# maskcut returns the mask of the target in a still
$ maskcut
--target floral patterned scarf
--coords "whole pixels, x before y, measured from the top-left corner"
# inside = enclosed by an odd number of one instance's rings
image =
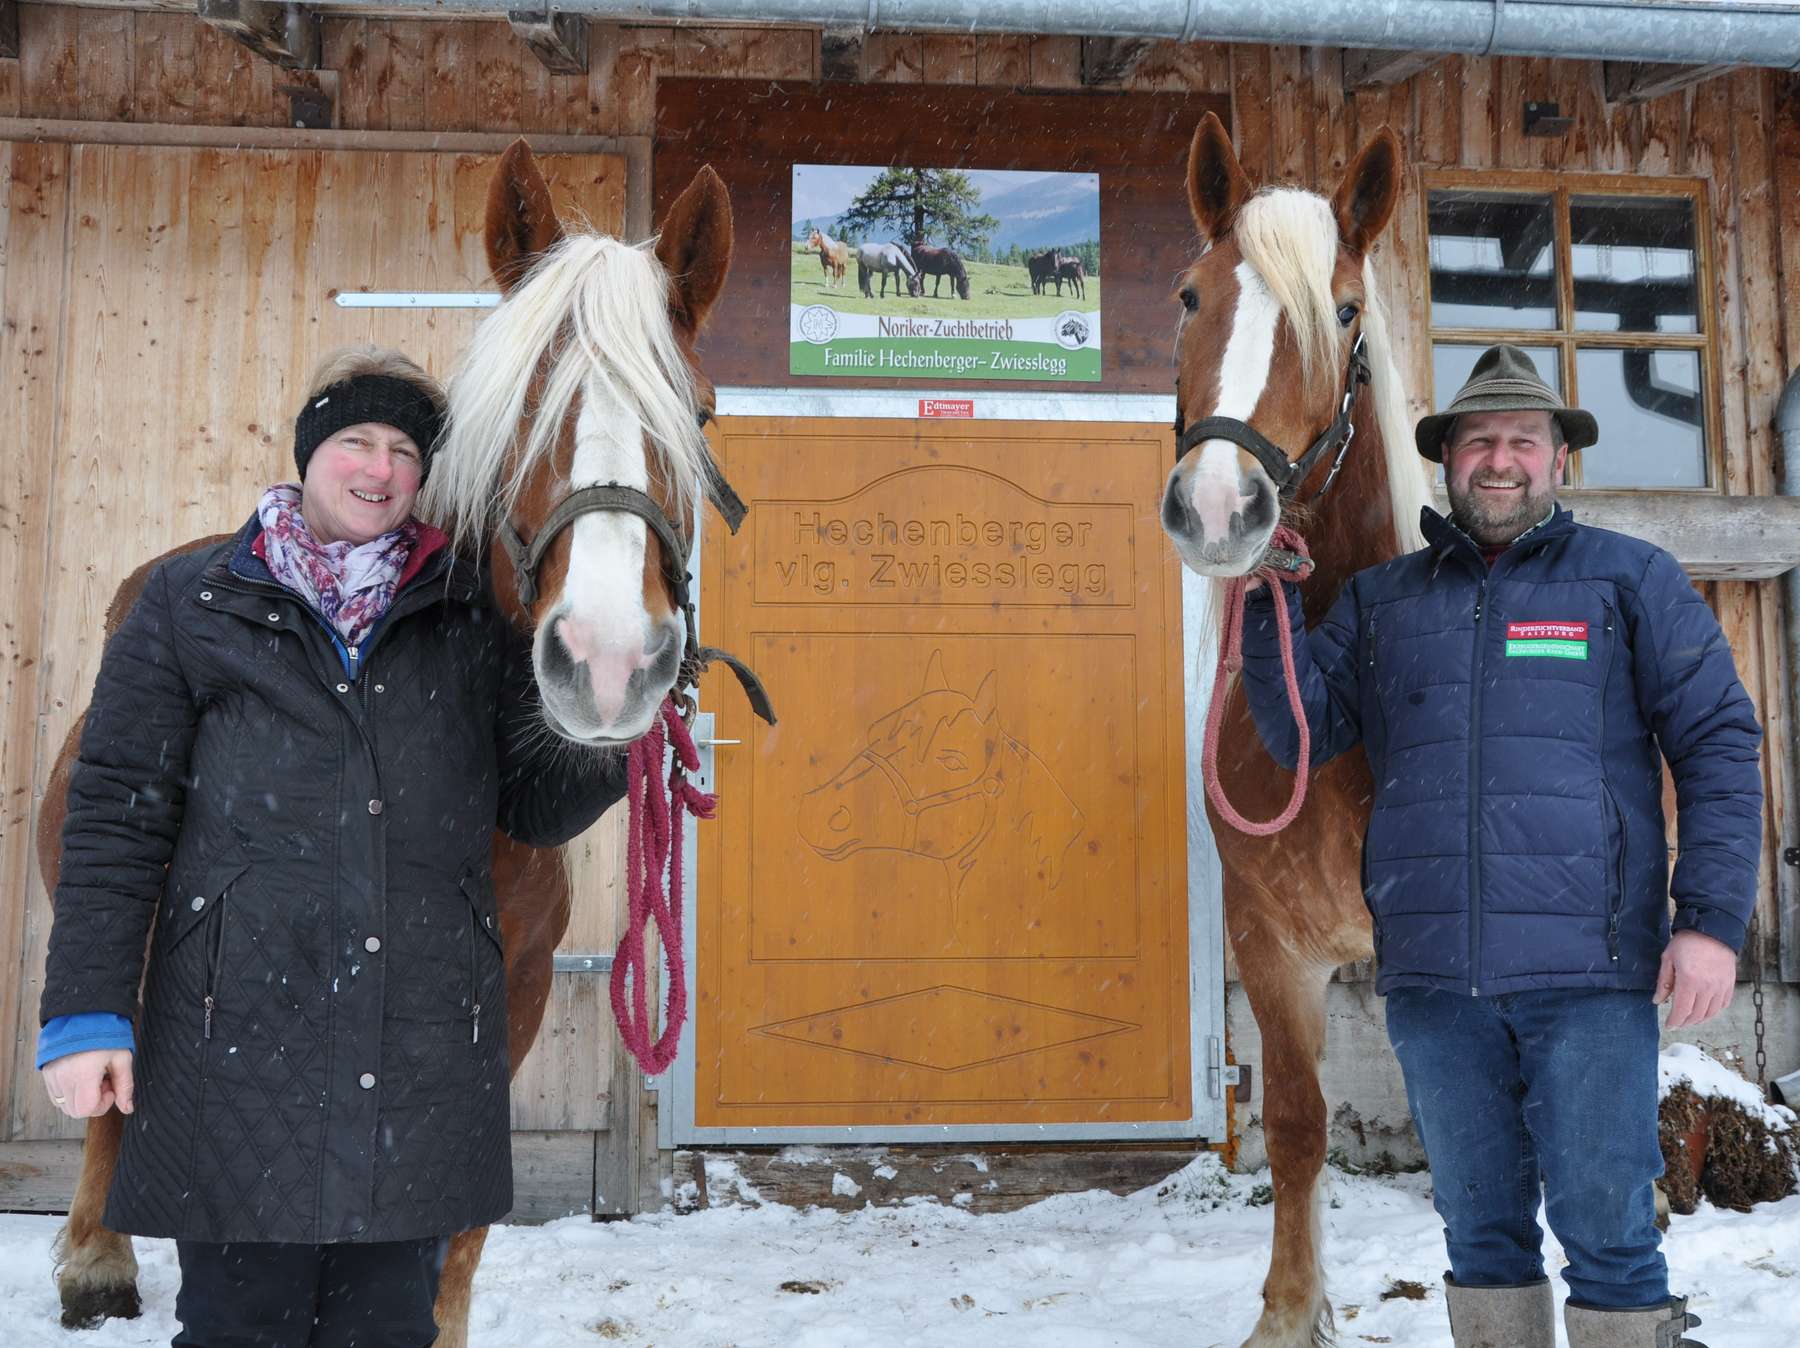
[[[322,543],[316,540],[301,514],[301,490],[297,485],[284,483],[271,486],[260,500],[257,513],[264,530],[259,551],[274,580],[310,603],[336,630],[347,646],[359,645],[388,610],[420,535],[417,524],[409,519],[396,530],[359,545],[345,541]]]

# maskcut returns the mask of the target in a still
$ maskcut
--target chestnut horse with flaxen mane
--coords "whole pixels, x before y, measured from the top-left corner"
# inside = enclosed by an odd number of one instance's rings
[[[1393,211],[1401,173],[1398,141],[1385,127],[1361,150],[1330,199],[1295,188],[1255,189],[1240,166],[1222,124],[1209,113],[1192,140],[1187,186],[1194,222],[1209,247],[1184,275],[1179,294],[1184,310],[1177,342],[1177,464],[1166,483],[1162,520],[1184,564],[1201,575],[1224,579],[1247,575],[1266,560],[1278,523],[1303,531],[1316,569],[1302,590],[1308,625],[1317,623],[1351,574],[1422,544],[1417,523],[1429,486],[1414,448],[1368,254]],[[1261,1317],[1244,1348],[1301,1348],[1330,1341],[1332,1318],[1322,1281],[1317,1189],[1326,1154],[1327,1112],[1319,1081],[1327,985],[1335,967],[1371,956],[1371,925],[1360,887],[1360,846],[1373,792],[1369,769],[1361,749],[1341,755],[1313,774],[1304,804],[1287,830],[1264,837],[1237,832],[1208,808],[1221,858],[1226,923],[1240,976],[1263,1037],[1264,1129],[1274,1185],[1274,1240]],[[1259,742],[1240,685],[1230,688],[1218,744],[1218,775],[1229,797],[1256,820],[1280,813],[1290,788]],[[1354,430],[1330,495],[1318,499],[1342,440],[1345,414]],[[1313,445],[1330,451],[1302,459]]]
[[[727,190],[712,169],[704,167],[671,207],[653,247],[562,228],[532,155],[521,140],[501,157],[486,205],[485,248],[503,300],[478,330],[449,391],[449,422],[420,505],[466,545],[489,544],[496,600],[517,628],[533,632],[533,669],[548,733],[586,747],[634,742],[650,729],[691,652],[689,627],[665,567],[664,542],[642,512],[654,507],[684,551],[696,504],[714,484],[701,426],[712,410],[713,389],[695,364],[695,340],[724,283],[732,254],[733,226]],[[536,1037],[550,988],[554,950],[569,923],[571,895],[560,849],[533,849],[494,834],[493,877],[503,934],[510,1062],[515,1073]],[[66,1327],[140,1313],[131,1241],[99,1224],[124,1122],[115,1109],[90,1121],[80,1180],[60,1245],[59,1285]],[[454,1237],[437,1299],[438,1348],[465,1348],[471,1281],[487,1234],[484,1227]],[[58,754],[36,839],[46,887],[55,890],[68,785],[82,724],[78,720]],[[592,507],[571,523],[553,513],[583,486],[610,483],[641,505]],[[109,636],[135,602],[158,557],[123,582],[106,616]],[[497,530],[532,540],[524,586]],[[607,656],[616,648],[659,653],[647,667]],[[644,432],[617,436],[612,429],[634,424]],[[219,541],[198,539],[175,553]]]

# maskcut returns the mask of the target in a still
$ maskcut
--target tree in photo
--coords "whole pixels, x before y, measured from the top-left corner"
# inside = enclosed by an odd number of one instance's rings
[[[839,219],[842,229],[871,235],[884,225],[910,245],[932,237],[949,247],[970,252],[981,248],[1000,226],[998,218],[980,212],[980,190],[961,171],[905,168],[891,168],[881,173],[855,200]]]

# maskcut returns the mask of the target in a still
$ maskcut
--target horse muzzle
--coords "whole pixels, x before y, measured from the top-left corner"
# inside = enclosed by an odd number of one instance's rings
[[[572,616],[554,616],[539,628],[533,654],[534,671],[546,721],[561,737],[585,744],[619,744],[632,742],[647,732],[678,677],[686,642],[678,619],[655,623],[646,638],[610,640]]]
[[[1250,572],[1266,551],[1280,515],[1278,494],[1272,481],[1259,468],[1243,469],[1234,453],[1226,465],[1210,466],[1198,455],[1190,456],[1172,469],[1166,484],[1160,512],[1162,523],[1183,563],[1198,574],[1225,579]]]

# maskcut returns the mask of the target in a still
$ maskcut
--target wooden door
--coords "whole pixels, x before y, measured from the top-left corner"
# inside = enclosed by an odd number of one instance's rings
[[[144,559],[195,537],[239,528],[268,482],[293,478],[291,421],[317,358],[339,344],[374,342],[398,347],[444,377],[483,309],[355,309],[333,303],[340,290],[464,292],[489,289],[479,229],[494,155],[6,145],[0,163],[0,276],[8,320],[0,353],[0,387],[21,411],[4,437],[3,552],[22,564],[7,576],[7,670],[0,901],[0,956],[21,972],[0,1027],[12,1054],[11,1138],[74,1136],[82,1129],[49,1107],[32,1067],[50,910],[29,845],[49,768],[68,728],[85,707],[99,660],[102,615],[119,581]],[[520,1127],[603,1127],[611,1041],[603,990],[592,981],[558,989],[542,1038],[558,1047],[582,1040],[582,1069],[550,1065],[520,1080],[514,1111]],[[571,847],[579,890],[571,949],[611,948],[617,821],[609,820]],[[614,232],[623,226],[625,164],[620,156],[584,155],[542,160],[560,204]]]
[[[751,720],[736,689],[715,674],[705,691],[722,744],[714,761],[722,814],[698,834],[694,1120],[695,1127],[1092,1124],[1187,1120],[1191,1115],[1180,575],[1156,519],[1168,437],[1162,427],[1029,423],[725,418],[716,451],[752,511],[735,539],[712,523],[704,551],[704,636],[745,657],[768,683],[781,719],[773,730]]]

